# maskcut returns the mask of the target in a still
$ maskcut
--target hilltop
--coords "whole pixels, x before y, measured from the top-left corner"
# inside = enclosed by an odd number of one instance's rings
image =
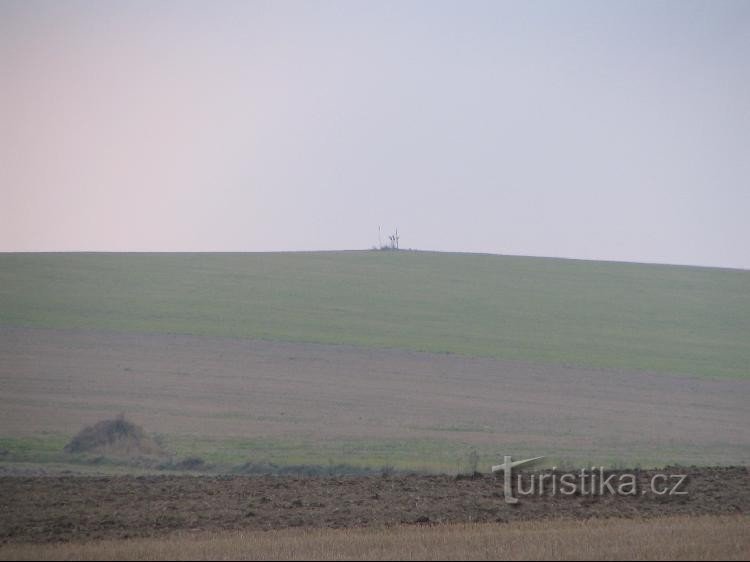
[[[587,366],[734,377],[750,377],[750,272],[708,268],[466,254],[362,251],[348,252],[218,254],[114,254],[108,253],[0,254],[0,324],[8,326],[75,328],[129,332],[190,334],[301,342],[337,343]]]

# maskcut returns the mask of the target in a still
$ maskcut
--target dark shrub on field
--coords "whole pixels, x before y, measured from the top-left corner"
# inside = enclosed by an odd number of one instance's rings
[[[157,468],[161,470],[182,471],[203,471],[211,469],[211,465],[207,464],[201,457],[188,457],[181,460],[173,460],[160,464]]]
[[[256,475],[292,476],[303,477],[328,477],[351,476],[371,476],[380,474],[379,470],[371,468],[345,464],[313,465],[277,465],[273,463],[257,463],[249,462],[234,468],[233,472],[237,474]]]
[[[119,456],[158,455],[163,453],[161,447],[140,427],[125,419],[123,414],[114,419],[101,421],[92,426],[85,427],[65,446],[64,451],[70,453],[92,453]]]

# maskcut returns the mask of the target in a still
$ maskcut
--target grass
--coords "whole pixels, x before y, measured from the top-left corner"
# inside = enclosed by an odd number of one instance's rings
[[[398,527],[385,529],[326,530],[290,530],[254,532],[183,533],[161,538],[110,540],[56,544],[13,544],[0,546],[0,559],[5,560],[264,560],[307,560],[431,560],[435,559],[456,560],[604,560],[621,559],[644,560],[748,560],[750,552],[750,518],[743,516],[705,516],[701,517],[671,517],[643,520],[534,521],[500,525],[484,524]]]
[[[281,466],[298,465],[321,466],[343,464],[364,468],[376,469],[387,466],[403,471],[455,473],[468,471],[467,455],[475,448],[468,444],[445,440],[413,439],[313,439],[291,438],[239,439],[225,440],[185,437],[168,437],[164,440],[179,457],[198,456],[217,466],[230,467],[241,465],[246,462],[275,464]],[[495,450],[483,449],[485,465],[489,465],[496,456]],[[489,466],[484,466],[485,471],[489,473]]]
[[[393,467],[397,470],[449,474],[470,472],[470,455],[473,450],[479,455],[479,472],[489,473],[491,465],[500,463],[503,458],[497,446],[487,445],[482,446],[454,440],[426,439],[314,439],[292,438],[232,439],[198,438],[186,436],[164,436],[164,442],[169,450],[179,458],[197,456],[220,468],[230,469],[246,462],[267,463],[283,466],[296,465],[325,466],[331,464],[344,464],[365,468]],[[691,448],[687,446],[663,449],[638,443],[624,449],[628,454],[627,458],[616,455],[623,453],[618,447],[574,450],[549,446],[544,449],[546,459],[534,466],[547,468],[576,469],[593,466],[609,468],[657,468],[678,465],[734,464],[735,458],[723,459],[722,454],[727,450],[720,444],[713,448],[703,446]],[[538,456],[538,448],[519,442],[507,447],[518,458]]]
[[[208,465],[207,472],[227,473],[235,471],[247,463],[282,467],[303,466],[325,470],[328,466],[347,465],[352,468],[378,470],[386,466],[403,471],[459,473],[468,471],[467,456],[474,447],[449,441],[409,439],[399,440],[334,439],[320,440],[293,438],[220,439],[203,437],[164,435],[158,437],[172,460],[153,458],[150,467],[152,472],[159,471],[159,465],[176,463],[185,458],[200,458]],[[92,466],[99,467],[103,474],[129,466],[141,469],[149,468],[144,457],[133,458],[129,465],[126,459],[84,454],[68,454],[63,449],[68,439],[60,434],[28,437],[0,438],[0,465],[4,462],[11,465],[31,464],[57,471],[61,465],[64,469],[78,471],[81,467],[90,472]],[[496,456],[489,451],[484,451],[487,465]]]
[[[0,461],[38,463],[59,462],[64,447],[70,439],[61,434],[46,433],[24,437],[0,437]]]
[[[363,345],[579,365],[744,378],[750,377],[750,271],[481,255],[410,252],[332,252],[264,254],[0,254],[0,322],[5,325],[160,333],[172,333]]]
[[[104,474],[129,466],[143,470],[149,468],[154,472],[160,472],[159,465],[175,465],[179,460],[193,457],[202,459],[209,467],[204,471],[226,473],[235,471],[247,463],[262,465],[275,465],[279,467],[302,466],[319,468],[323,473],[328,466],[347,465],[353,469],[370,469],[375,471],[387,466],[405,471],[458,473],[466,470],[465,453],[471,448],[446,441],[415,440],[363,440],[318,440],[294,438],[219,439],[202,437],[163,435],[158,440],[163,444],[170,457],[154,458],[134,457],[129,464],[128,459],[108,457],[96,454],[69,454],[63,450],[69,439],[61,435],[0,438],[0,467],[4,462],[9,466],[34,465],[40,468],[47,467],[50,471],[59,472],[61,468],[76,471],[84,469],[88,472],[98,466]]]
[[[71,437],[57,434],[46,434],[39,436],[0,438],[0,467],[18,470],[34,468],[50,474],[64,472],[105,474],[136,473],[140,474],[193,472],[211,474],[246,473],[251,470],[267,473],[282,473],[292,467],[314,474],[340,473],[357,474],[362,472],[377,473],[386,467],[403,472],[458,474],[471,472],[471,452],[476,451],[479,461],[478,470],[489,474],[491,465],[503,461],[497,447],[475,445],[458,441],[432,439],[307,439],[296,437],[283,438],[227,439],[178,435],[160,435],[156,437],[166,452],[166,456],[116,457],[97,454],[70,454],[62,450]],[[640,444],[627,449],[628,458],[617,457],[618,449],[570,450],[563,448],[545,448],[546,458],[535,467],[577,470],[584,467],[600,466],[616,469],[717,464],[732,464],[736,458],[722,458],[723,448],[718,444],[716,449],[684,447],[664,450]],[[517,458],[534,457],[539,451],[520,442],[509,448]],[[180,462],[186,459],[200,459],[206,465],[193,469],[180,468]]]

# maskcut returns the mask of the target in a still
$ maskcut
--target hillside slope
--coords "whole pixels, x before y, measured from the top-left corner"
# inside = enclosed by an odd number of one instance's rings
[[[580,365],[750,378],[750,271],[465,254],[366,251],[354,252],[239,254],[0,254],[0,325],[209,335],[388,347]]]

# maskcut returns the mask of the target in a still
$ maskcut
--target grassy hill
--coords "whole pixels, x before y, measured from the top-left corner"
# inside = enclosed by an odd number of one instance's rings
[[[0,325],[179,333],[363,345],[570,364],[733,377],[750,377],[750,272],[703,268],[464,254],[360,251],[356,252],[237,254],[0,254]]]

